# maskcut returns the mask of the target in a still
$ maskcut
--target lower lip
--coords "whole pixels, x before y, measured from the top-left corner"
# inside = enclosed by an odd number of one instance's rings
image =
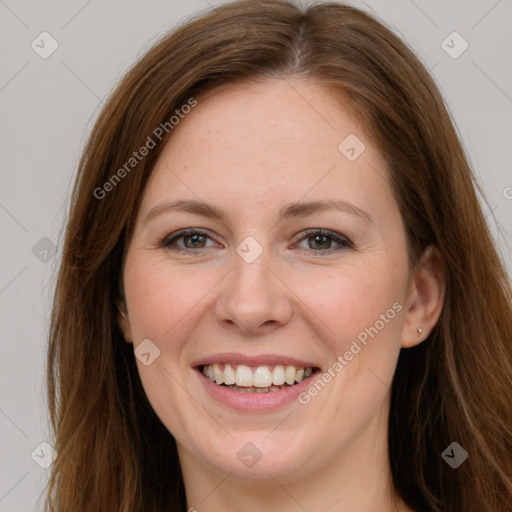
[[[234,391],[225,386],[219,385],[206,378],[200,370],[196,369],[198,375],[206,391],[217,401],[235,410],[247,412],[269,412],[283,407],[296,400],[298,395],[311,385],[312,379],[316,375],[316,371],[309,377],[297,384],[290,387],[284,388],[279,391],[270,391],[265,393],[251,392],[250,393]]]

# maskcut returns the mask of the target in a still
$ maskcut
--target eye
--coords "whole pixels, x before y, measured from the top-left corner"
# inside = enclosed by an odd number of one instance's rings
[[[200,249],[205,249],[209,247],[219,247],[219,244],[212,239],[207,231],[191,228],[176,232],[168,236],[161,242],[161,246],[166,248],[174,252],[196,252]],[[315,229],[307,230],[302,238],[298,239],[300,243],[307,241],[307,246],[306,250],[322,254],[329,254],[343,249],[354,248],[353,244],[345,237],[332,231],[317,228]],[[212,240],[213,244],[207,245],[208,240]],[[338,247],[332,248],[334,242]],[[297,243],[296,247],[301,247]]]
[[[217,246],[220,244],[214,243],[209,246],[205,245],[208,239],[213,241],[206,231],[195,229],[186,229],[170,235],[163,240],[161,244],[164,247],[176,252],[188,252],[193,251],[196,249],[204,249],[204,248]],[[178,241],[183,241],[183,247],[177,244]]]
[[[329,230],[325,230],[320,228],[308,230],[303,237],[299,239],[299,242],[307,241],[307,250],[324,254],[329,254],[343,249],[354,248],[353,244],[345,237]],[[332,248],[333,242],[339,246],[336,248]]]

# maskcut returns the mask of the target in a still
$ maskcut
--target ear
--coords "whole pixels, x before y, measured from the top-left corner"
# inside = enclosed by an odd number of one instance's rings
[[[118,311],[118,323],[126,342],[133,343],[131,332],[131,328],[130,324],[126,305],[124,301],[120,301],[117,303]]]
[[[417,345],[426,339],[436,324],[442,311],[446,287],[445,278],[445,262],[436,246],[429,245],[423,254],[411,277],[403,329],[401,344],[403,348],[409,348]]]

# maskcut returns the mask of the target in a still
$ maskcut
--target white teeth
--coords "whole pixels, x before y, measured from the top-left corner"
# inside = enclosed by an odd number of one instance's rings
[[[216,362],[213,366],[215,378],[215,380],[217,384],[221,384],[224,382],[223,377],[223,373],[217,363]]]
[[[242,365],[238,365],[236,371],[236,385],[243,387],[249,387],[253,386],[253,374],[251,370],[248,366]]]
[[[295,383],[295,378],[296,370],[294,366],[286,366],[285,373],[285,380],[287,384],[292,385]]]
[[[235,384],[236,380],[236,376],[235,371],[231,366],[230,364],[226,364],[224,370],[223,374],[224,384],[228,385],[232,385]]]
[[[276,365],[274,369],[272,375],[272,381],[275,386],[283,385],[285,381],[285,374],[284,367],[281,365]]]
[[[277,365],[271,371],[271,367],[263,365],[256,367],[250,367],[246,365],[237,365],[215,363],[208,365],[204,365],[201,372],[214,383],[223,384],[238,391],[259,392],[277,391],[281,389],[280,386],[286,385],[290,386],[300,382],[313,374],[313,367],[305,368],[301,367]],[[250,391],[246,388],[252,388]]]
[[[235,385],[229,385],[231,386],[227,386],[227,388],[235,391],[246,393],[265,393],[279,391],[282,389],[278,386],[272,386],[265,388],[261,388],[251,387],[247,388],[243,387],[239,387]]]
[[[269,387],[272,383],[273,379],[272,378],[272,374],[267,366],[261,366],[257,367],[253,375],[253,387],[264,388]]]

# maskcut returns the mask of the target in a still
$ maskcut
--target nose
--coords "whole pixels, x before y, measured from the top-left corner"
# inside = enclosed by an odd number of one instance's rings
[[[292,315],[292,294],[285,284],[283,278],[276,269],[278,265],[272,265],[267,256],[268,252],[264,251],[252,264],[247,262],[236,254],[234,256],[234,267],[222,281],[221,288],[215,307],[216,317],[223,325],[242,333],[255,336],[267,334],[289,322]]]

